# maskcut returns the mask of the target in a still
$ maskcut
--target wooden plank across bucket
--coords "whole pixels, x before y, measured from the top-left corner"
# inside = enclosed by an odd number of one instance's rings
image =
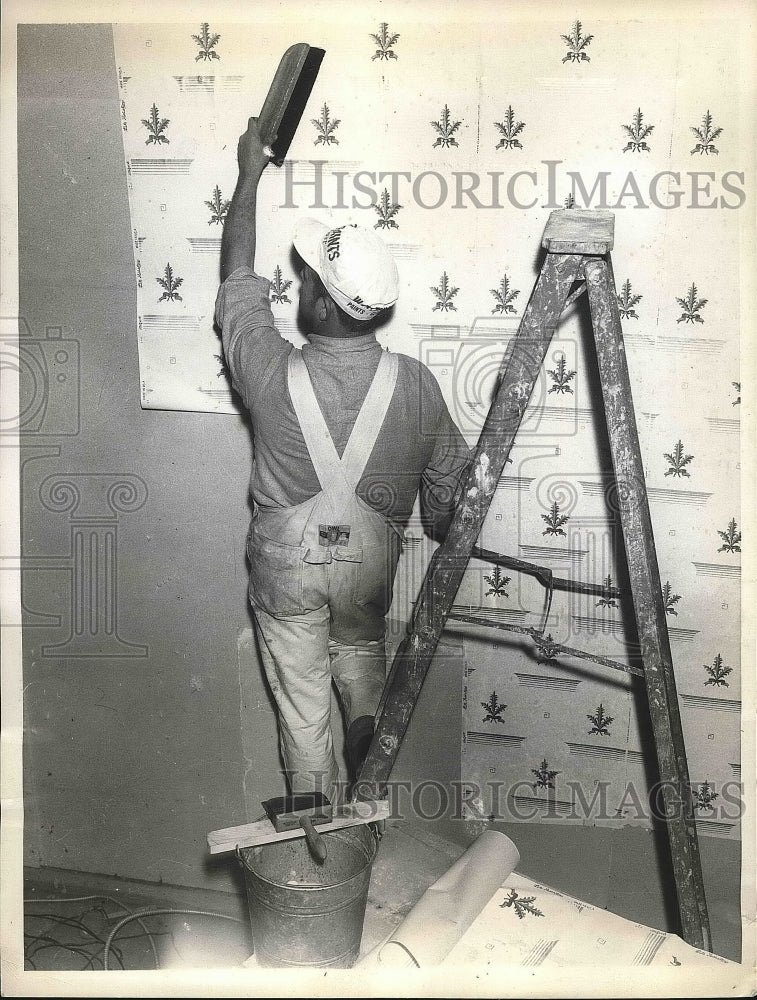
[[[305,831],[301,828],[277,831],[270,819],[266,818],[247,824],[213,831],[207,835],[209,854],[216,854],[275,842],[305,836]],[[389,815],[389,800],[368,800],[351,802],[335,809],[331,821],[317,824],[318,833],[324,833],[349,827],[386,820]]]

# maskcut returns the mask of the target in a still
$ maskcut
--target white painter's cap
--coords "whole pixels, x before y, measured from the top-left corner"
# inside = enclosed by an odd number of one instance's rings
[[[317,272],[325,287],[339,307],[356,319],[366,321],[371,319],[381,311],[395,304],[399,293],[399,278],[396,264],[386,245],[374,230],[354,224],[331,228],[313,218],[305,218],[297,225],[293,240],[295,248],[305,262]]]

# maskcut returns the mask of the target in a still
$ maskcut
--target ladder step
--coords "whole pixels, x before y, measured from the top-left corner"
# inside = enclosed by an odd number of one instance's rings
[[[525,627],[464,614],[459,612],[450,612],[447,616],[447,621],[453,620],[465,624],[488,627],[503,631],[509,631],[528,635],[552,657],[561,654],[585,660],[636,676],[643,677],[644,673],[643,669],[611,658],[566,646],[551,641],[551,636],[547,640],[532,628]]]
[[[620,598],[624,595],[618,588],[572,580],[565,578],[553,577],[550,569],[518,558],[498,553],[475,545],[470,556],[493,564],[520,571],[540,578],[545,585],[557,590],[561,590],[608,598]]]

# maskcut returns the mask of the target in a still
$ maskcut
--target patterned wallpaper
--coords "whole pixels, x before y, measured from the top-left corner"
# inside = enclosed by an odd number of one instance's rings
[[[357,8],[339,19],[317,14],[295,27],[297,11],[254,27],[220,23],[114,26],[138,288],[138,332],[143,406],[235,412],[212,322],[222,227],[236,178],[236,142],[249,114],[257,114],[281,54],[294,40],[322,46],[327,54],[285,166],[268,168],[261,182],[257,270],[272,280],[272,305],[283,335],[301,344],[296,325],[297,282],[290,255],[290,234],[299,214],[372,225],[384,235],[399,263],[403,289],[393,322],[379,336],[388,348],[420,357],[434,372],[456,419],[471,444],[477,439],[503,350],[515,332],[536,277],[541,234],[552,209],[606,208],[615,212],[614,267],[699,827],[703,834],[738,837],[740,765],[740,330],[744,282],[741,243],[752,199],[745,152],[747,103],[738,69],[739,19],[690,17],[681,8],[624,18],[554,9],[535,20],[494,4],[438,15],[422,4]],[[550,641],[614,661],[633,662],[635,638],[628,599],[612,596],[624,583],[622,545],[584,304],[578,299],[559,325],[483,531],[482,545],[605,587],[604,597],[557,593],[547,609],[543,587],[531,577],[473,562],[457,597],[457,609],[507,625],[545,626]],[[647,795],[656,778],[642,682],[618,669],[536,644],[520,634],[454,624],[447,636],[464,658],[462,777],[471,787],[466,808],[471,816],[499,813],[530,821],[648,823]],[[413,519],[397,579],[392,617],[406,621],[432,547]]]

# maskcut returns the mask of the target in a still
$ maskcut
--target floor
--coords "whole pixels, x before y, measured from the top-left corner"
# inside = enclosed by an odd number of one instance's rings
[[[25,894],[25,967],[30,970],[138,969],[225,968],[241,966],[254,953],[243,882],[237,894],[152,885],[77,873],[27,870]],[[372,872],[361,943],[362,956],[387,936],[426,889],[450,867],[464,848],[425,832],[422,839],[388,822]],[[149,909],[154,912],[133,920],[131,914]]]
[[[28,970],[235,968],[254,959],[242,870],[239,866],[239,892],[232,894],[45,869],[27,869],[25,895],[25,961]],[[387,937],[421,895],[461,854],[476,831],[423,822],[415,825],[389,820],[372,871],[361,944],[361,956]],[[655,899],[640,882],[635,857],[648,848],[639,831],[632,831],[622,848],[628,852],[628,885],[615,887],[609,900],[601,876],[583,866],[592,833],[591,829],[563,833],[562,850],[557,853],[537,826],[506,831],[521,850],[520,872],[624,916],[664,929],[671,929],[663,901]],[[738,961],[740,945],[739,911],[712,893],[708,894],[716,953]]]

